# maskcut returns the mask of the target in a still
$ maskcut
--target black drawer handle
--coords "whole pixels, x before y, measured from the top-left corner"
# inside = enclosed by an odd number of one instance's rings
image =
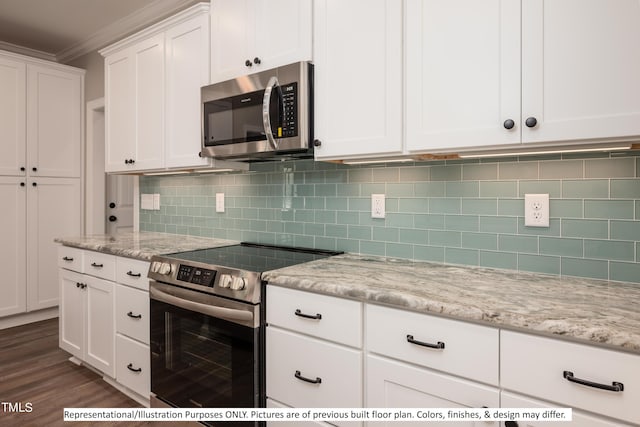
[[[296,378],[303,381],[314,384],[319,384],[322,382],[321,378],[317,377],[314,379],[310,379],[303,376],[302,376],[300,371],[298,370],[296,370],[294,375],[295,377]]]
[[[62,258],[65,262],[66,261],[70,262],[74,260],[74,258],[70,258],[70,257],[65,256]]]
[[[92,265],[90,266],[97,268],[101,268],[105,266],[102,264],[98,264],[94,262],[90,264]]]
[[[131,318],[137,319],[141,319],[142,318],[142,314],[134,315],[132,311],[131,311],[127,313],[127,316]]]
[[[574,377],[573,372],[569,371],[563,371],[563,377],[569,381],[575,383],[591,387],[609,391],[617,392],[621,392],[625,389],[623,383],[613,381],[611,385],[601,384],[581,379]]]
[[[445,347],[445,343],[443,342],[438,341],[437,344],[428,343],[420,341],[415,340],[413,336],[414,335],[407,335],[406,338],[408,342],[417,345],[430,348],[437,349],[444,349]]]
[[[132,271],[128,271],[126,274],[129,276],[134,277],[141,277],[141,274],[139,273],[133,273]]]
[[[311,315],[303,313],[302,313],[300,309],[296,309],[295,313],[293,313],[297,316],[309,319],[319,320],[322,319],[322,315],[318,313],[319,314]]]
[[[127,368],[131,371],[137,373],[139,373],[143,370],[140,368],[133,368],[133,364],[131,363],[127,365]]]

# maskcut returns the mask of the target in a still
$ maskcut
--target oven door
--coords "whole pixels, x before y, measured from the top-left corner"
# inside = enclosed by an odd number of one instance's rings
[[[175,407],[263,407],[264,396],[260,373],[262,364],[261,347],[262,333],[260,325],[259,305],[238,302],[182,288],[150,281],[151,362],[151,391],[156,397]]]

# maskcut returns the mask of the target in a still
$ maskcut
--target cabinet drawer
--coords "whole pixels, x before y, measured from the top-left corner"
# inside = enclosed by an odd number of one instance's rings
[[[147,292],[121,285],[116,285],[116,303],[115,307],[116,327],[117,332],[147,344],[149,344],[149,296]]]
[[[266,311],[267,323],[321,338],[360,348],[362,344],[362,304],[358,302],[339,298],[274,286],[267,286],[267,300]]]
[[[116,260],[116,282],[135,287],[142,290],[148,291],[148,280],[147,275],[149,268],[149,262],[127,258],[117,257]]]
[[[373,408],[463,408],[500,407],[500,394],[497,388],[483,385],[470,381],[410,365],[381,357],[369,355],[367,359],[367,385],[366,406]],[[486,427],[498,426],[498,422],[479,422],[475,425]],[[396,423],[390,421],[386,423],[376,423],[375,425],[394,427]],[[422,425],[425,423],[407,423],[411,425]],[[469,421],[466,425],[472,425]]]
[[[269,326],[267,330],[266,343],[266,388],[267,396],[292,407],[322,407],[326,408],[337,407],[357,408],[362,406],[362,352],[338,345],[326,342]],[[297,375],[311,381],[319,381],[316,383],[311,383],[295,376]]]
[[[116,338],[116,380],[121,384],[125,386],[144,397],[149,399],[150,391],[150,357],[149,346],[138,342],[117,333]]]
[[[366,340],[370,351],[402,360],[494,385],[498,385],[498,370],[499,334],[498,329],[407,311],[372,305],[366,306],[367,331]],[[443,348],[432,348],[427,345],[441,346]]]
[[[81,273],[83,272],[83,261],[84,251],[81,249],[70,247],[64,246],[60,246],[58,250],[58,267],[74,271]]]
[[[85,251],[83,262],[84,273],[112,281],[115,281],[115,256],[92,251]]]
[[[640,424],[640,368],[640,356],[579,344],[507,331],[501,331],[501,380],[503,388],[543,398],[557,403]],[[612,386],[615,381],[623,384],[623,390],[618,392],[604,390],[572,382],[565,378],[565,371],[573,373],[574,379],[585,380],[603,385]]]

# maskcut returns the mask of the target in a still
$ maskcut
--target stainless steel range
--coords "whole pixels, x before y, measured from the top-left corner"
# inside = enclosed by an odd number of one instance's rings
[[[237,245],[185,252],[153,257],[150,266],[151,378],[152,406],[195,407],[265,407],[264,378],[264,306],[261,299],[264,286],[262,279],[263,272],[331,256],[337,252],[242,243]],[[223,423],[216,422],[208,425],[222,426],[226,425],[241,426],[258,424],[237,422]]]

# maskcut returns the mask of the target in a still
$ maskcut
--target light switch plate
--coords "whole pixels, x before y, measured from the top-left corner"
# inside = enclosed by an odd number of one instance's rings
[[[219,213],[223,213],[225,210],[225,202],[224,193],[216,193],[216,204],[215,211]]]
[[[154,206],[154,198],[153,194],[141,194],[141,201],[140,208],[144,210],[153,210]]]

